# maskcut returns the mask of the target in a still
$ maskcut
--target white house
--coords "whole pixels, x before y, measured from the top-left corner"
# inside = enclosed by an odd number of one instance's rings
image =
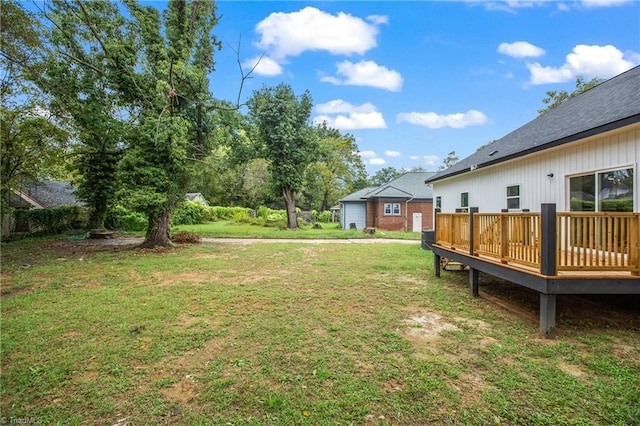
[[[436,207],[444,212],[476,207],[482,212],[518,211],[524,209],[539,211],[541,203],[555,203],[558,211],[604,211],[616,209],[639,211],[639,196],[638,160],[640,156],[640,67],[635,67],[565,102],[459,162],[450,168],[427,179],[425,183],[432,184]]]
[[[451,260],[469,267],[469,286],[473,295],[477,297],[479,272],[484,272],[540,292],[540,332],[547,337],[555,334],[556,294],[640,294],[640,209],[638,167],[640,155],[640,67],[635,67],[568,100],[447,169],[425,180],[433,189],[435,208],[442,212],[436,216],[435,241],[433,245],[435,275],[440,276],[441,260]]]

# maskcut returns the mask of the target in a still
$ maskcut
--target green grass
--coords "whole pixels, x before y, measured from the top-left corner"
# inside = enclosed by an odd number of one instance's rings
[[[180,225],[172,227],[172,232],[187,231],[196,233],[204,237],[228,237],[251,238],[287,238],[320,239],[336,238],[341,239],[368,238],[383,238],[419,240],[421,237],[421,233],[415,232],[400,232],[376,230],[373,235],[366,234],[361,230],[343,230],[338,223],[321,223],[322,229],[314,229],[310,226],[304,226],[297,230],[279,229],[272,226],[263,226],[245,223],[241,223],[230,221],[220,221],[194,225]]]
[[[432,277],[432,255],[415,245],[393,244],[207,244],[163,250],[140,250],[124,247],[87,246],[70,240],[24,240],[2,245],[2,269],[0,415],[5,418],[36,418],[43,424],[241,424],[327,425],[342,424],[466,424],[587,425],[640,423],[640,331],[636,323],[615,328],[600,326],[597,320],[582,328],[560,328],[558,340],[538,339],[536,325],[487,301],[468,296],[466,275],[445,272],[440,280]],[[442,325],[440,333],[427,333]]]

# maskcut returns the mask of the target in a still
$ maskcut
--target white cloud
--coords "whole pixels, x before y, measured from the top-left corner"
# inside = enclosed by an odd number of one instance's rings
[[[341,12],[334,16],[313,7],[306,7],[297,12],[287,13],[278,12],[271,14],[256,25],[255,30],[261,37],[256,46],[265,51],[278,62],[292,56],[297,56],[306,51],[325,51],[335,55],[363,54],[377,45],[378,25],[384,21],[383,17],[373,17],[372,24],[367,22],[360,18]]]
[[[332,76],[322,77],[321,81],[331,83],[337,85],[344,85],[367,86],[374,87],[396,92],[401,90],[403,79],[400,73],[394,70],[391,70],[372,61],[363,61],[357,63],[353,63],[349,61],[342,61],[337,64],[337,77]]]
[[[359,154],[362,158],[368,158],[366,159],[378,157],[374,151],[367,150],[365,151],[360,151]]]
[[[281,66],[275,61],[268,57],[264,56],[262,57],[258,57],[252,58],[246,61],[242,64],[243,68],[250,70],[255,66],[254,73],[260,75],[270,77],[282,74],[283,70]]]
[[[488,122],[488,117],[480,111],[470,110],[464,113],[457,113],[444,115],[433,112],[420,113],[416,112],[404,113],[397,114],[397,122],[407,122],[411,124],[418,125],[434,129],[445,127],[462,128],[469,126],[481,125]]]
[[[364,164],[373,165],[381,165],[386,164],[386,162],[383,158],[379,158],[375,152],[368,150],[364,150],[366,151],[361,151],[358,153],[360,156]]]
[[[532,57],[537,57],[542,56],[546,53],[545,50],[530,43],[523,41],[518,41],[513,43],[501,43],[498,48],[498,52],[513,57],[517,58]]]
[[[388,16],[384,15],[369,15],[366,19],[376,25],[387,24],[388,24]]]
[[[573,79],[578,76],[582,76],[586,78],[609,78],[627,70],[638,64],[638,54],[634,52],[622,52],[612,45],[600,46],[576,45],[571,53],[567,55],[565,64],[559,67],[543,66],[538,63],[527,63],[531,76],[530,83],[534,85],[565,82]]]
[[[386,152],[385,150],[385,155],[389,157],[401,157],[402,155],[402,153],[401,152],[388,150]]]
[[[416,155],[412,155],[408,158],[410,158],[410,160],[420,160],[421,158],[421,157]]]
[[[632,1],[628,0],[582,0],[581,5],[587,8],[614,7],[632,3]]]
[[[428,165],[435,165],[439,163],[440,159],[440,157],[433,155],[427,155],[425,156],[424,157],[425,163]]]
[[[315,108],[318,115],[312,120],[316,124],[320,124],[326,122],[329,127],[341,130],[366,129],[373,129],[386,128],[387,126],[383,116],[372,103],[367,103],[357,106],[355,106],[343,100],[333,100],[323,104],[318,104]]]

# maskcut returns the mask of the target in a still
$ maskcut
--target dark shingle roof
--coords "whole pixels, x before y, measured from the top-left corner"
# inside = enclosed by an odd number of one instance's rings
[[[355,192],[347,195],[339,200],[339,202],[362,202],[366,199],[368,194],[378,188],[374,187],[368,187],[363,189],[362,189]]]
[[[425,185],[424,180],[435,174],[432,172],[408,172],[385,184],[378,187],[370,187],[359,190],[346,196],[339,200],[341,202],[353,202],[357,201],[362,202],[367,199],[374,198],[431,199],[433,198],[432,188]]]
[[[447,169],[427,179],[426,182],[432,182],[449,177],[553,147],[635,123],[640,122],[640,65],[606,81],[565,102],[498,140],[491,143]]]
[[[45,181],[46,182],[35,183],[24,186],[19,192],[34,201],[40,206],[45,208],[49,208],[65,206],[83,205],[74,195],[75,188],[69,183],[65,182]],[[21,199],[14,204],[17,206],[31,207],[32,205],[25,200]],[[21,198],[18,194],[16,198]]]

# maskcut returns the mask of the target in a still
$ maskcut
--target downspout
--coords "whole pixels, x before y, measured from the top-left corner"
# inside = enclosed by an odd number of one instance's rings
[[[408,232],[408,203],[414,200],[415,196],[413,196],[405,202],[405,232]]]

